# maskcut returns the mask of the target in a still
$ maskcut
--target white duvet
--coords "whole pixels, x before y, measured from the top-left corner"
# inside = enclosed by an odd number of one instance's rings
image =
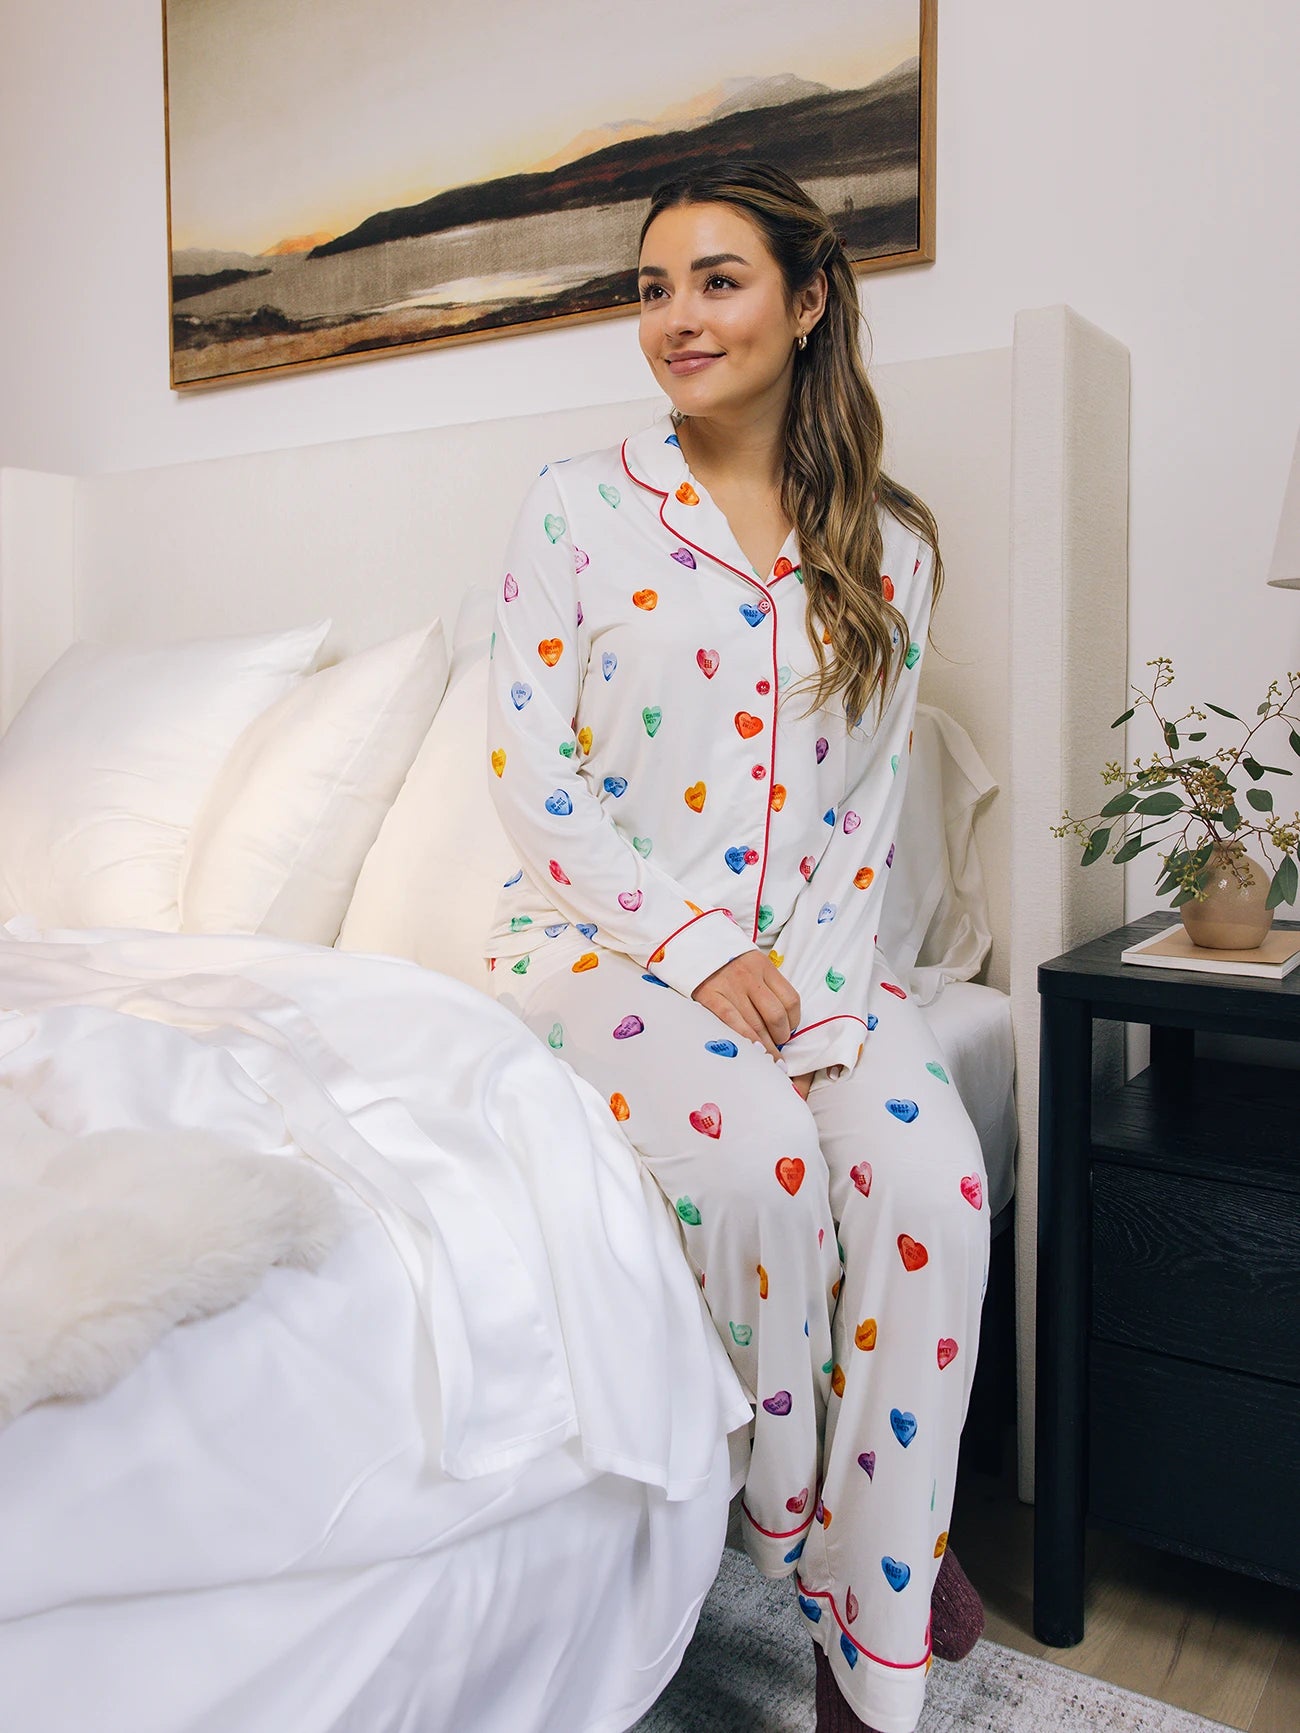
[[[526,1679],[527,1609],[508,1614],[509,1595],[581,1570],[606,1626],[622,1595],[628,1619],[573,1688],[582,1702],[637,1702],[635,1685],[609,1671],[672,1666],[717,1559],[726,1499],[726,1436],[751,1416],[686,1264],[668,1210],[596,1094],[488,997],[410,964],[277,941],[104,932],[35,934],[15,922],[0,930],[0,1079],[55,1128],[73,1133],[123,1126],[214,1129],[246,1148],[319,1164],[338,1188],[349,1226],[319,1272],[272,1268],[255,1296],[224,1313],[172,1331],[115,1387],[93,1402],[41,1404],[0,1434],[0,1725],[17,1730],[75,1725],[78,1664],[124,1693],[100,1728],[342,1728],[348,1705],[370,1703],[356,1727],[620,1727],[619,1713],[511,1707],[507,1660]],[[551,1525],[549,1566],[528,1525],[584,1486],[627,1535],[627,1557],[581,1558],[581,1538]],[[675,1584],[663,1544],[671,1514],[698,1499],[702,1522],[690,1571]],[[415,1632],[447,1718],[405,1719],[420,1692],[402,1648]],[[201,1596],[211,1662],[187,1649],[186,1601]],[[429,1562],[454,1552],[460,1576],[453,1596]],[[178,1646],[160,1667],[160,1645],[174,1628]],[[365,1692],[383,1672],[390,1697]]]

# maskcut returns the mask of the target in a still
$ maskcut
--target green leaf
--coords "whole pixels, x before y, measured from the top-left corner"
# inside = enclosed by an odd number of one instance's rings
[[[1230,833],[1235,832],[1241,826],[1243,821],[1240,813],[1234,801],[1225,808],[1222,816],[1225,827]]]
[[[1110,827],[1095,830],[1090,834],[1080,865],[1085,866],[1091,864],[1104,853],[1110,838],[1111,831]]]
[[[1257,706],[1256,714],[1260,716],[1267,714],[1271,707],[1267,700]]]
[[[1300,733],[1293,729],[1289,731],[1289,739],[1293,750],[1300,755]]]
[[[1116,719],[1110,726],[1114,728],[1122,725],[1132,718],[1135,713],[1135,707],[1129,709]],[[1296,748],[1300,752],[1300,745]]]
[[[1136,809],[1140,813],[1147,813],[1155,815],[1164,816],[1184,809],[1184,802],[1179,796],[1171,792],[1163,792],[1150,795],[1138,803]]]
[[[1171,907],[1178,908],[1187,902],[1194,899],[1194,892],[1190,890],[1182,890],[1172,900]]]
[[[1212,703],[1208,703],[1208,708],[1229,719],[1236,721],[1242,720],[1231,712]]]
[[[1115,864],[1122,864],[1134,858],[1146,848],[1154,846],[1159,839],[1154,837],[1144,843],[1142,839],[1144,832],[1137,832],[1126,839],[1113,858]]]
[[[1178,751],[1180,744],[1178,733],[1174,723],[1166,722],[1164,726],[1164,737],[1167,745],[1173,750]]]
[[[1099,817],[1115,817],[1130,811],[1136,806],[1138,797],[1129,790],[1113,797],[1102,808]]]
[[[1200,741],[1207,737],[1205,731],[1193,732],[1188,737],[1190,741]]]
[[[1263,769],[1255,759],[1248,755],[1244,755],[1240,761],[1253,780],[1258,781],[1263,774]]]
[[[1266,908],[1273,908],[1283,901],[1293,903],[1296,899],[1298,882],[1300,878],[1295,859],[1287,854],[1274,875],[1266,901]]]
[[[1274,807],[1273,798],[1270,792],[1264,789],[1250,788],[1246,793],[1247,800],[1255,809],[1265,812],[1272,812]]]

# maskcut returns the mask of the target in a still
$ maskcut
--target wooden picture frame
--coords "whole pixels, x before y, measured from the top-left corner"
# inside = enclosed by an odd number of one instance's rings
[[[545,33],[507,59],[487,51],[494,18],[389,0],[371,15],[342,0],[321,0],[297,57],[292,33],[308,15],[291,0],[259,0],[257,41],[238,35],[250,12],[243,0],[163,0],[171,387],[180,390],[211,388],[316,367],[624,315],[635,309],[635,241],[648,194],[662,180],[711,160],[760,156],[789,170],[831,211],[857,271],[871,273],[935,259],[935,108],[937,0],[812,0],[791,48],[789,11],[770,0],[729,0],[707,16],[734,33],[734,62],[750,69],[766,49],[775,63],[758,75],[701,81],[731,53],[725,39],[692,58],[665,11],[630,18],[625,38],[594,50],[599,0],[560,0],[558,12],[520,8],[515,26],[545,15]],[[642,76],[641,90],[674,94],[654,79],[653,48],[675,47],[676,94],[647,120],[619,121],[619,74]],[[608,56],[607,78],[554,81],[555,102],[548,112],[546,53],[563,69],[574,42]],[[453,94],[462,119],[429,147],[402,127],[424,102],[434,118]],[[482,112],[512,77],[519,93],[506,123]],[[454,76],[454,45],[484,84],[482,102]],[[828,67],[848,85],[788,67]],[[662,0],[697,21],[691,0]],[[885,68],[865,83],[851,82],[874,64]]]

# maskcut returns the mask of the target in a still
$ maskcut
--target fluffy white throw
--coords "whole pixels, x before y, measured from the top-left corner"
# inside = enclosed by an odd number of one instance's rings
[[[215,1135],[197,1131],[103,1130],[76,1137],[54,1130],[13,1090],[0,1084],[0,1428],[32,1405],[49,1398],[97,1396],[130,1371],[169,1327],[224,1309],[249,1295],[274,1262],[315,1268],[341,1231],[343,1217],[331,1184],[304,1159],[250,1153]]]

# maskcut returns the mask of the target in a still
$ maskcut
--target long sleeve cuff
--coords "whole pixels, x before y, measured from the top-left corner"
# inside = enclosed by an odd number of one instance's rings
[[[647,960],[647,966],[660,979],[687,997],[711,974],[744,952],[758,948],[722,909],[715,909],[696,916],[663,941]]]
[[[792,1078],[825,1068],[833,1077],[845,1076],[855,1068],[869,1033],[862,1017],[845,1013],[808,1024],[797,1030],[781,1048],[781,1058]]]

